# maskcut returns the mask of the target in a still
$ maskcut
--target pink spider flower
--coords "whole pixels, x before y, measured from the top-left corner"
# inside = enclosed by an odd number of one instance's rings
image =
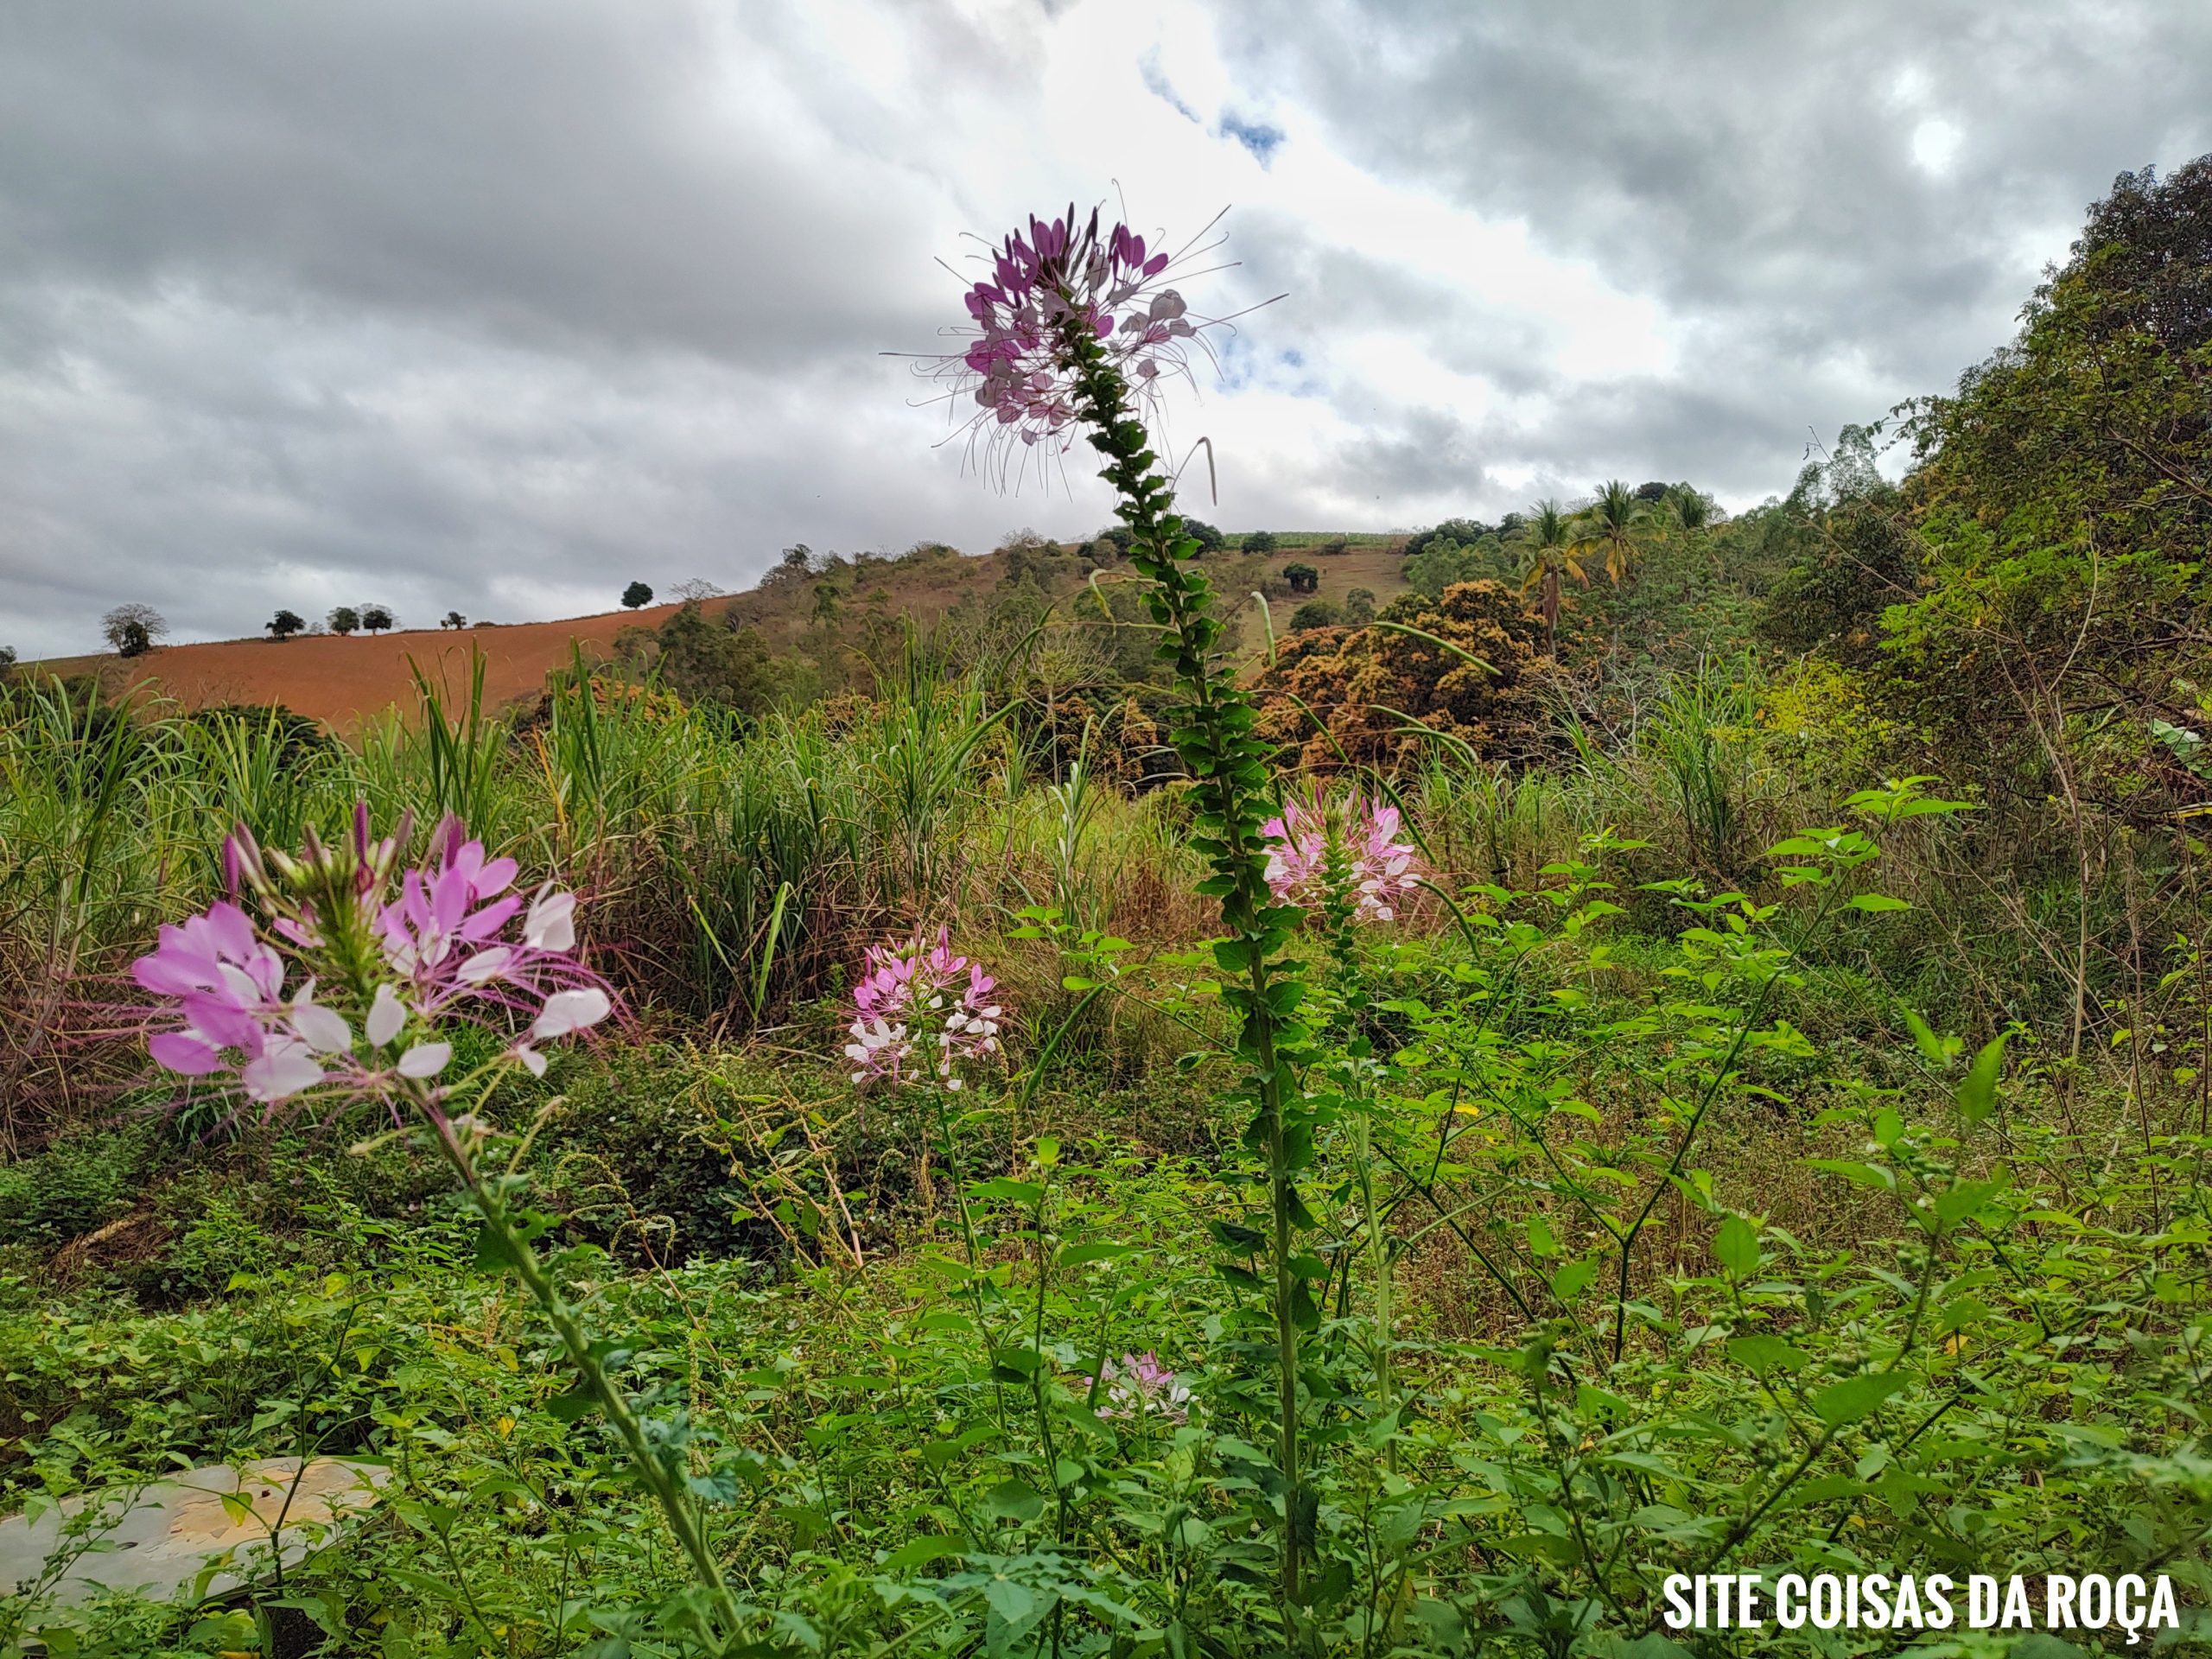
[[[257,937],[250,920],[238,906],[224,901],[178,925],[162,925],[156,950],[133,963],[133,976],[143,988],[172,1001],[178,1026],[149,1036],[149,1051],[158,1064],[180,1075],[197,1077],[228,1071],[247,1097],[270,1106],[326,1080],[321,1057],[348,1047],[352,1035],[342,1017],[314,1001],[315,982],[308,979],[289,1001],[283,995],[285,966],[276,952]]]
[[[1400,839],[1402,818],[1397,807],[1354,793],[1333,813],[1323,803],[1295,801],[1262,827],[1268,856],[1265,877],[1277,900],[1317,908],[1329,898],[1332,838],[1344,860],[1345,893],[1355,919],[1372,923],[1395,920],[1397,902],[1417,887],[1422,871],[1416,848]]]
[[[156,950],[133,965],[141,987],[172,1001],[180,1027],[149,1037],[151,1057],[168,1071],[194,1077],[229,1071],[246,1096],[268,1106],[316,1088],[347,1099],[378,1098],[396,1111],[403,1096],[435,1112],[446,1092],[435,1083],[453,1057],[446,1021],[457,1019],[510,1037],[506,1057],[540,1076],[547,1065],[538,1046],[590,1028],[613,1012],[605,986],[575,957],[574,895],[544,887],[527,904],[508,892],[517,871],[512,859],[492,859],[454,818],[438,826],[430,861],[397,875],[399,839],[372,840],[361,807],[351,847],[327,848],[310,834],[301,856],[262,852],[242,828],[226,842],[226,881],[251,890],[264,917],[261,929],[237,902],[222,901],[179,927],[163,926]],[[326,982],[352,985],[364,1000],[359,1036],[344,1015],[315,1001],[318,971]],[[309,976],[289,1001],[282,995],[289,955]]]
[[[1098,1414],[1109,1418],[1140,1418],[1155,1414],[1178,1425],[1186,1421],[1192,1394],[1173,1372],[1160,1363],[1155,1352],[1148,1351],[1125,1355],[1118,1361],[1108,1360],[1101,1369],[1106,1400]]]
[[[957,353],[922,359],[917,369],[945,383],[953,405],[976,407],[961,428],[973,444],[1019,443],[1058,456],[1072,447],[1078,415],[1073,341],[1092,338],[1139,397],[1150,399],[1163,378],[1190,377],[1190,353],[1207,350],[1202,333],[1230,319],[1194,316],[1180,292],[1161,279],[1205,274],[1187,268],[1221,245],[1200,239],[1173,253],[1153,246],[1122,223],[1103,231],[1097,210],[1080,222],[1071,205],[1065,216],[1048,224],[1035,217],[983,257],[989,269],[963,296],[969,326],[951,332],[971,340]]]
[[[1321,814],[1306,801],[1292,800],[1281,816],[1267,820],[1261,829],[1268,856],[1265,878],[1277,901],[1310,905],[1319,903],[1329,838]]]
[[[855,1015],[843,1051],[856,1084],[912,1083],[959,1090],[964,1083],[957,1068],[997,1054],[1003,1009],[992,995],[997,983],[976,961],[951,950],[946,929],[931,948],[882,944],[868,947],[863,976],[854,992]]]
[[[498,1005],[514,1015],[530,1014],[538,1039],[560,1035],[605,1019],[612,1006],[575,961],[575,895],[546,884],[527,900],[509,891],[518,868],[513,858],[489,859],[481,842],[468,837],[458,819],[448,818],[433,836],[433,861],[400,874],[397,895],[377,912],[377,933],[391,971],[407,987],[411,1005],[428,1018],[464,1001]],[[516,1052],[534,1073],[542,1071],[543,1062],[528,1040]],[[588,1007],[596,1011],[575,1027],[562,1024]]]

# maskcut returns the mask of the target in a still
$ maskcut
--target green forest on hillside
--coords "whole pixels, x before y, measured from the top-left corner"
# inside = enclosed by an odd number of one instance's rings
[[[2212,793],[2212,160],[2119,179],[2001,350],[1937,394],[1845,431],[1766,505],[1729,517],[1692,482],[1622,483],[1399,538],[1223,535],[1179,518],[1094,345],[1066,346],[1123,512],[1080,547],[1012,537],[980,584],[922,628],[869,597],[879,569],[957,557],[789,555],[753,607],[696,601],[511,711],[442,692],[343,740],[276,710],[171,711],[16,669],[0,684],[0,1512],[67,1517],[47,1567],[0,1605],[0,1654],[1120,1656],[1686,1654],[1753,1650],[1664,1623],[1669,1574],[2166,1574],[2183,1606],[2167,1651],[2212,1642],[2212,1017],[2205,829]],[[389,1469],[372,1504],[207,1600],[82,1593],[121,1504],[179,1467],[335,1456]],[[1758,1651],[2075,1651],[2128,1633],[1806,1627],[1763,1631]]]

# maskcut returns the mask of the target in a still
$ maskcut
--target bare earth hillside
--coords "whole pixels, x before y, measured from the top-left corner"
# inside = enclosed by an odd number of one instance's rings
[[[538,693],[549,672],[567,664],[576,644],[591,658],[610,656],[617,636],[626,627],[658,628],[678,607],[664,604],[561,620],[439,630],[402,630],[378,636],[305,633],[284,642],[252,639],[169,645],[127,661],[105,654],[51,660],[38,666],[60,675],[97,674],[111,695],[142,687],[143,696],[171,699],[187,707],[277,704],[341,729],[393,706],[413,707],[410,663],[458,692],[466,689],[473,646],[484,654],[486,707],[496,709]],[[1001,556],[994,553],[908,569],[892,564],[871,568],[857,582],[855,598],[927,624],[971,594],[987,594],[1001,576]],[[1340,601],[1352,588],[1368,587],[1384,601],[1403,590],[1395,543],[1354,544],[1341,554],[1316,557],[1311,548],[1286,547],[1268,560],[1274,570],[1302,558],[1321,570],[1320,596]],[[779,650],[795,643],[805,630],[814,596],[810,581],[772,581],[760,588],[706,601],[709,613],[733,611]],[[1249,594],[1230,594],[1228,604],[1249,603]]]

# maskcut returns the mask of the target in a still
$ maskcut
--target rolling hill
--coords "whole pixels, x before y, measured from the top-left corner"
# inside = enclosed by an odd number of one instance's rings
[[[466,684],[472,646],[484,654],[486,706],[495,709],[532,696],[579,645],[588,658],[611,656],[618,633],[630,626],[657,627],[679,607],[670,603],[558,620],[396,632],[377,636],[305,633],[284,641],[248,639],[169,645],[126,661],[108,653],[45,661],[29,667],[64,676],[96,675],[107,692],[168,699],[187,707],[279,704],[335,728],[345,728],[391,706],[412,707],[411,665],[456,689]],[[987,595],[1004,571],[1002,554],[956,557],[918,567],[887,563],[864,567],[854,580],[854,597],[927,625],[970,594]],[[1273,571],[1302,559],[1321,571],[1319,597],[1340,601],[1355,588],[1366,587],[1383,601],[1403,590],[1397,537],[1357,538],[1342,554],[1316,556],[1310,534],[1268,557]],[[805,631],[812,604],[812,582],[772,581],[751,591],[705,601],[709,613],[734,613],[779,650],[792,646]],[[1282,627],[1289,607],[1277,604],[1275,626]],[[1227,602],[1249,603],[1248,594],[1230,594]]]

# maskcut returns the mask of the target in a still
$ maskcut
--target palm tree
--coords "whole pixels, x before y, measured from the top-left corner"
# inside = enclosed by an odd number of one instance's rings
[[[1690,486],[1681,485],[1670,489],[1666,499],[1666,509],[1674,526],[1693,536],[1709,528],[1719,518],[1719,510],[1713,499]]]
[[[1603,550],[1608,579],[1618,584],[1636,550],[1641,533],[1649,520],[1649,510],[1631,487],[1618,479],[1605,483],[1590,505],[1582,511],[1583,531],[1573,543],[1576,551]]]
[[[1510,539],[1526,550],[1522,594],[1541,585],[1541,613],[1547,626],[1548,654],[1556,656],[1556,620],[1560,610],[1562,572],[1587,587],[1588,578],[1579,558],[1580,549],[1573,537],[1573,522],[1554,498],[1537,502],[1513,529]]]

